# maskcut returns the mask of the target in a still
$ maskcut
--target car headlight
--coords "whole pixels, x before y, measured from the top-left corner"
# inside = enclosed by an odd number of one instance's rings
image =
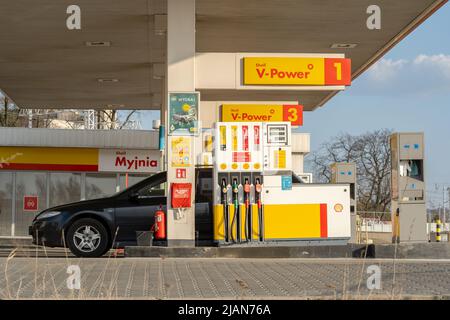
[[[44,219],[56,216],[62,213],[59,211],[48,211],[50,212],[45,212],[38,216],[37,219]]]

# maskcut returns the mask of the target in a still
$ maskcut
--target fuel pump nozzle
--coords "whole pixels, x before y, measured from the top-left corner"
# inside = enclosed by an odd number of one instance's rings
[[[239,187],[237,179],[233,179],[231,187],[232,189],[232,200],[234,207],[234,213],[231,225],[231,237],[233,242],[240,239],[238,238],[239,230],[236,230],[236,234],[238,239],[235,239],[233,233],[233,229],[236,222],[236,219],[239,219]]]
[[[264,219],[263,215],[264,215],[262,203],[261,199],[262,187],[261,182],[259,178],[256,178],[255,183],[255,200],[257,204],[258,209],[258,213],[259,239],[260,241],[264,241]]]
[[[245,178],[244,189],[244,199],[246,212],[245,213],[245,224],[244,229],[245,233],[245,237],[247,241],[251,241],[251,230],[250,226],[251,216],[250,195],[251,190],[251,186],[249,182],[248,178]]]
[[[229,187],[225,178],[223,178],[221,182],[221,202],[223,206],[224,210],[224,221],[225,233],[224,231],[225,238],[225,242],[229,242],[229,233],[230,235],[229,228],[229,210],[228,195],[228,191]]]

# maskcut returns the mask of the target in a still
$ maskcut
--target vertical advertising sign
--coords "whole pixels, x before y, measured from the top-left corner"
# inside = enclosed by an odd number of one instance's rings
[[[181,136],[179,137],[173,137],[171,140],[171,166],[175,168],[182,167],[190,167],[192,164],[192,141],[190,137],[185,137]]]
[[[249,139],[248,126],[242,126],[242,131],[243,149],[245,151],[249,151]]]
[[[174,135],[187,136],[198,135],[199,131],[199,109],[200,93],[196,92],[190,93],[169,93],[168,135]]]
[[[254,151],[260,151],[261,142],[260,135],[260,127],[259,125],[255,125],[254,128]]]
[[[221,125],[220,128],[220,132],[219,130],[220,136],[220,150],[222,151],[226,151],[227,149],[227,138],[226,140],[227,129],[225,125]]]
[[[232,151],[237,151],[238,149],[238,127],[234,125],[234,126],[231,127],[232,139]]]

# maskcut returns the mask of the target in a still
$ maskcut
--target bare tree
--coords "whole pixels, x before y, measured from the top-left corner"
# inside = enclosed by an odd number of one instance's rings
[[[20,110],[17,106],[12,103],[11,102],[7,96],[2,96],[3,103],[2,110],[0,118],[0,126],[7,127],[16,126],[19,124],[20,116],[19,117]]]
[[[49,109],[27,109],[19,108],[6,97],[0,94],[3,104],[0,111],[0,126],[7,127],[21,127],[44,128],[59,128],[80,129],[85,126],[85,113],[79,110]],[[139,120],[140,114],[138,110],[119,111],[117,110],[97,110],[95,112],[96,122],[95,129],[109,130],[138,129],[140,128]]]
[[[121,130],[126,128],[134,121],[133,118],[134,116],[138,116],[139,114],[137,110],[131,110],[126,112],[128,112],[125,117],[125,111],[122,112],[124,119],[122,120],[119,119],[119,110],[100,110],[96,112],[97,114],[97,129],[116,130]]]
[[[31,122],[31,127],[34,128],[48,128],[52,127],[53,122],[56,118],[57,110],[49,109],[21,109],[23,110],[24,118],[28,118],[28,123]],[[31,119],[30,117],[31,114]]]
[[[355,162],[357,169],[358,181],[358,208],[362,211],[373,211],[386,212],[390,204],[390,156],[389,137],[392,131],[387,129],[384,129],[355,136],[348,134],[341,134],[322,145],[317,151],[312,153],[308,160],[314,171],[316,180],[323,182],[330,182],[331,178],[331,172],[330,165],[335,162]]]

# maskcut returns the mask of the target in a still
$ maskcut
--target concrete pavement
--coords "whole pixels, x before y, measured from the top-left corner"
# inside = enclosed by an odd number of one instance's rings
[[[422,298],[450,298],[450,260],[425,260],[323,259],[223,259],[196,258],[191,259],[133,258],[111,258],[91,259],[59,258],[13,258],[9,260],[0,257],[0,298],[7,299],[158,299],[266,299],[274,298],[293,299],[321,298],[332,299]],[[372,290],[367,289],[367,268],[372,265],[380,267],[381,275],[381,288]],[[67,268],[72,264],[80,267],[80,290],[70,290],[67,286],[68,277]]]

